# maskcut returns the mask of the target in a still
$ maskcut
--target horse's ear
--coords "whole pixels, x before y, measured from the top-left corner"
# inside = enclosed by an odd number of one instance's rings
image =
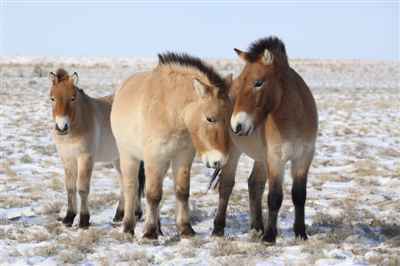
[[[74,85],[77,85],[79,80],[79,76],[78,76],[77,72],[75,72],[70,76],[72,77],[70,77]]]
[[[262,57],[261,60],[265,65],[269,65],[273,63],[273,54],[267,49],[265,49]]]
[[[234,50],[239,57],[246,62],[248,61],[247,53],[240,50],[236,48],[234,48]]]
[[[208,89],[207,85],[202,82],[199,80],[195,78],[193,81],[193,86],[195,90],[200,97],[205,97],[208,93]]]
[[[49,72],[49,77],[48,75],[49,79],[50,80],[51,80],[53,84],[56,84],[58,82],[57,75],[53,72]]]

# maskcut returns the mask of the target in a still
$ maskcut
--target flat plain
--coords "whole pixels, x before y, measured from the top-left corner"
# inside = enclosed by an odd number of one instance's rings
[[[248,198],[247,181],[253,163],[250,158],[242,155],[236,177],[236,183],[228,210],[226,233],[224,238],[211,238],[212,224],[218,200],[216,191],[206,191],[211,172],[196,159],[192,169],[190,202],[193,225],[198,234],[193,238],[179,239],[175,225],[175,197],[170,172],[164,181],[164,191],[161,210],[161,222],[164,235],[154,242],[142,238],[143,220],[137,224],[135,237],[131,237],[121,233],[120,225],[111,223],[118,199],[119,187],[116,171],[108,164],[97,164],[93,174],[90,198],[91,229],[66,228],[58,220],[66,212],[66,195],[63,182],[63,168],[49,132],[53,126],[50,107],[48,72],[63,67],[71,72],[78,71],[80,78],[80,87],[92,97],[112,94],[131,73],[152,69],[156,63],[153,59],[0,57],[0,265],[46,265],[69,264],[98,265],[350,265],[400,265],[400,62],[340,60],[292,60],[291,64],[303,77],[310,87],[317,101],[320,125],[316,153],[309,175],[306,220],[309,241],[296,240],[292,231],[294,212],[290,194],[292,180],[288,170],[285,175],[284,200],[279,217],[279,236],[275,245],[267,245],[261,242],[258,233],[249,230]],[[219,71],[224,74],[240,72],[242,65],[238,60],[208,60]],[[267,192],[263,194],[264,218],[266,213]]]

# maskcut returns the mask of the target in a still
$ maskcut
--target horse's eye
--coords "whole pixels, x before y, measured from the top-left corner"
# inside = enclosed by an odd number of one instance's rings
[[[53,97],[51,97],[51,101],[54,102],[55,100],[55,98]]]
[[[72,96],[71,101],[75,101],[75,97],[73,97]]]
[[[216,121],[216,119],[211,117],[208,117],[206,118],[209,123],[215,123]]]
[[[264,81],[262,80],[256,80],[254,83],[254,87],[258,88],[262,86],[264,83]]]

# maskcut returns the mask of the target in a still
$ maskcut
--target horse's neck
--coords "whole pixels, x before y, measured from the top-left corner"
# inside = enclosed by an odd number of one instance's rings
[[[88,117],[89,119],[91,113],[90,106],[90,99],[83,91],[79,91],[80,96],[77,102],[76,109],[75,118],[73,124],[74,122],[74,127],[80,131],[87,127],[88,125]]]

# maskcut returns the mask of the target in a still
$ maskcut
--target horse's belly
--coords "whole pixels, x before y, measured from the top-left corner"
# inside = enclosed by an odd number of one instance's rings
[[[261,132],[258,128],[254,133],[248,136],[237,136],[230,132],[231,136],[232,139],[236,147],[243,153],[250,157],[256,161],[264,161],[265,159],[265,147],[263,143],[262,138]]]

